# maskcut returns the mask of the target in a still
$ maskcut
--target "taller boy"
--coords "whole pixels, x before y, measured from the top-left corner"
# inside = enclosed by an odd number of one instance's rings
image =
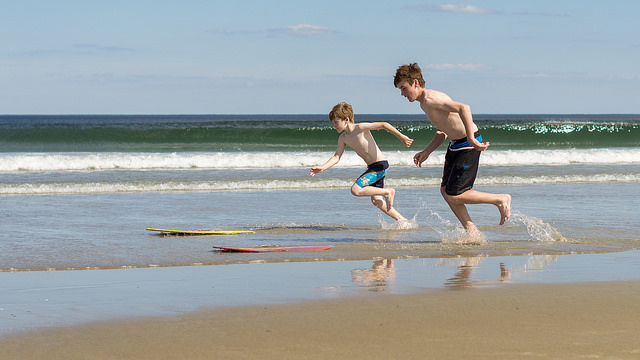
[[[421,70],[417,63],[402,65],[397,69],[394,79],[394,84],[410,102],[417,101],[429,120],[437,129],[432,141],[425,149],[414,156],[414,163],[419,167],[449,136],[450,140],[446,155],[441,186],[441,193],[451,209],[468,233],[472,235],[478,232],[467,211],[466,204],[491,204],[496,205],[501,215],[500,226],[510,218],[511,198],[510,194],[496,194],[480,192],[472,189],[477,174],[480,152],[485,150],[490,146],[489,142],[484,143],[475,123],[468,105],[454,101],[447,94],[434,90],[426,89]]]

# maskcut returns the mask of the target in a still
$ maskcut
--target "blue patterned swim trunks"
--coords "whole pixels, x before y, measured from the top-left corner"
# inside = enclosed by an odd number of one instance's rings
[[[356,184],[362,188],[368,186],[372,186],[382,188],[384,187],[384,178],[386,174],[389,167],[388,161],[382,160],[368,165],[367,170],[360,176],[356,182]]]

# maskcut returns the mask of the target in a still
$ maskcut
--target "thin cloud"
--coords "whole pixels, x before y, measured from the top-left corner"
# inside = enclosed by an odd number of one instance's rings
[[[275,28],[263,30],[243,31],[228,31],[224,29],[213,29],[208,32],[224,35],[237,35],[260,34],[274,35],[280,34],[300,36],[313,36],[334,33],[335,31],[326,27],[316,25],[304,24],[299,24],[281,28]]]
[[[545,73],[539,72],[535,72],[537,73],[523,73],[518,76],[521,78],[551,78],[552,76],[552,75]]]
[[[315,25],[303,24],[295,25],[283,28],[279,28],[268,30],[272,32],[288,34],[304,36],[311,36],[325,34],[334,32],[330,29],[325,27]]]
[[[496,10],[484,8],[472,5],[462,4],[454,5],[456,4],[442,4],[440,5],[426,4],[418,5],[410,7],[413,9],[432,12],[450,12],[457,13],[478,14],[482,15],[487,14],[502,14],[502,12]],[[521,12],[514,12],[510,15],[519,16],[542,17],[568,17],[571,15],[559,13],[547,13],[523,11]]]
[[[481,14],[494,14],[498,13],[498,11],[465,4],[456,5],[452,4],[433,5],[431,4],[415,5],[412,8],[419,10],[434,12],[451,12],[458,13]]]

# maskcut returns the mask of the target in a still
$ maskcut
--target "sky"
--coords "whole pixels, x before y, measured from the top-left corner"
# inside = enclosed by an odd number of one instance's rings
[[[640,27],[637,23],[640,2],[635,0],[588,1],[580,0],[497,0],[456,2],[449,0],[336,1],[192,0],[117,0],[101,1],[71,0],[0,0],[0,114],[325,114],[339,101],[351,102],[356,114],[420,114],[418,103],[409,103],[392,84],[397,66],[417,61],[422,69],[428,88],[443,91],[457,101],[470,105],[474,114],[582,114],[640,113]]]

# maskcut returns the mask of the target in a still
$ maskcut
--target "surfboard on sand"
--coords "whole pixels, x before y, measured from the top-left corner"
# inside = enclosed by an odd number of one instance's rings
[[[145,229],[151,231],[157,231],[163,234],[176,235],[230,235],[250,233],[254,233],[254,230],[176,230],[168,229],[150,228]]]
[[[261,246],[238,247],[222,246],[214,246],[215,249],[232,252],[274,252],[297,251],[314,251],[327,250],[331,248],[331,246],[321,245],[263,245]]]

